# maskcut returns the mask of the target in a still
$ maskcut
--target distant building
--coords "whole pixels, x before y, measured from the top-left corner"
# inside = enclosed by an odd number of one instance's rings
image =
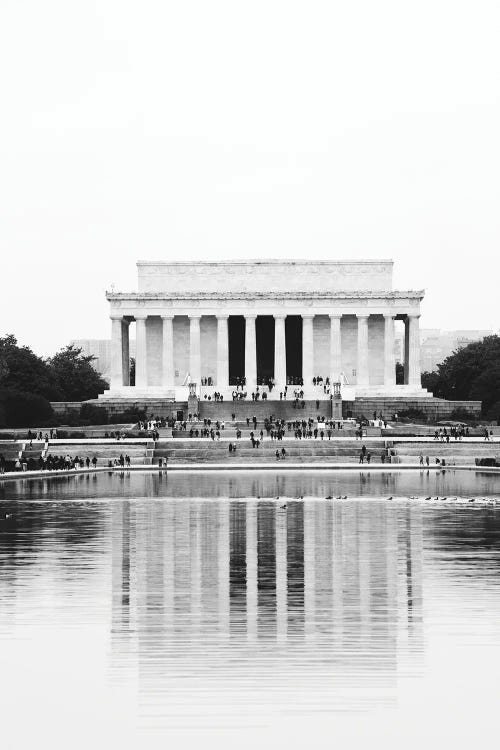
[[[476,341],[480,341],[486,336],[493,335],[495,331],[487,330],[466,330],[462,329],[449,331],[438,329],[420,329],[420,356],[421,372],[437,370],[437,365],[441,363],[456,350]],[[397,331],[395,339],[396,355],[396,360],[402,363],[404,355],[404,335],[402,331]]]
[[[110,381],[111,359],[111,339],[78,339],[71,342],[75,347],[82,349],[82,353],[87,356],[91,356],[95,357],[93,364],[95,370],[107,380]],[[135,358],[135,340],[130,340],[130,356]]]

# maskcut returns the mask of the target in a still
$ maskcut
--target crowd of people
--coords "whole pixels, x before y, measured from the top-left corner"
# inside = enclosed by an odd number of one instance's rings
[[[217,391],[213,393],[213,397],[211,394],[204,394],[204,399],[209,401],[213,400],[216,402],[222,402],[224,401],[223,394],[219,393]]]
[[[36,459],[21,452],[13,462],[13,468],[15,472],[38,471],[72,470],[85,469],[90,470],[91,466],[94,470],[98,465],[98,459],[95,454],[91,459],[89,456],[83,457],[77,455],[73,456],[68,454],[64,455],[53,455],[41,456]],[[120,456],[113,459],[109,459],[107,465],[110,468],[116,467],[129,468],[131,465],[131,460],[128,454],[120,454]],[[0,473],[5,473],[6,462],[4,457],[0,454]]]
[[[320,415],[315,418],[291,421],[277,418],[272,416],[264,418],[264,425],[259,434],[261,441],[265,435],[272,440],[281,440],[289,433],[293,433],[296,440],[311,439],[330,440],[336,432],[343,430],[343,420],[326,419]],[[178,426],[181,431],[186,431],[190,438],[209,438],[213,440],[220,440],[222,432],[225,430],[226,424],[224,420],[217,420],[213,422],[210,418],[203,418],[203,425],[197,426],[191,425],[188,431],[188,422],[181,422]],[[246,418],[246,425],[249,430],[252,425],[253,429],[250,435],[255,436],[258,422],[257,417],[254,415]],[[242,431],[237,426],[236,431],[236,438],[241,439]],[[232,414],[233,421],[236,415]],[[360,429],[359,434],[363,434]]]
[[[452,437],[455,441],[461,441],[465,437],[469,437],[469,428],[465,425],[461,425],[459,426],[452,426],[449,430],[445,427],[441,428],[435,430],[434,437],[435,441],[445,442],[449,443]],[[489,439],[489,435],[488,430],[484,430],[486,435],[485,439]]]

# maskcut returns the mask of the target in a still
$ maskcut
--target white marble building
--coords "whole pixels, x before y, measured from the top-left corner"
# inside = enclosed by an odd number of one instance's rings
[[[199,393],[217,390],[229,398],[235,383],[244,378],[249,395],[263,379],[273,378],[276,385],[270,397],[278,398],[285,385],[303,378],[305,398],[320,398],[324,388],[313,387],[313,378],[318,376],[342,383],[342,398],[352,399],[357,396],[415,397],[429,395],[421,386],[419,320],[423,291],[395,291],[392,287],[393,261],[304,261],[138,262],[138,292],[108,292],[112,327],[111,386],[101,398],[164,398],[187,399],[188,383],[196,383]],[[405,385],[395,385],[395,323],[398,319],[405,324]],[[136,322],[136,385],[129,386],[129,327]]]

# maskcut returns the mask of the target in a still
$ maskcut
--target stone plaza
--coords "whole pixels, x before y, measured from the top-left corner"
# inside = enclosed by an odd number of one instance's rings
[[[286,386],[290,395],[299,383],[305,399],[325,399],[325,383],[338,384],[342,399],[351,401],[357,398],[419,398],[432,396],[421,387],[419,321],[423,290],[399,291],[393,289],[393,262],[389,260],[372,261],[258,261],[164,262],[138,261],[138,289],[134,292],[107,292],[112,326],[111,388],[99,397],[101,402],[111,399],[187,401],[190,383],[199,398],[216,391],[229,400],[236,386],[243,386],[248,398],[258,389],[266,391],[268,399],[280,399]],[[398,320],[404,328],[404,384],[396,384],[395,326]],[[130,385],[129,331],[135,322],[136,354],[135,385]]]

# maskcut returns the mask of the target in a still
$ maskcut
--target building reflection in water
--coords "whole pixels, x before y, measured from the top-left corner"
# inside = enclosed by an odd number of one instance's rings
[[[313,691],[322,687],[329,708],[345,704],[351,687],[370,684],[388,696],[387,687],[395,687],[397,673],[420,668],[423,645],[422,600],[422,507],[375,501],[288,500],[284,508],[279,500],[157,499],[115,502],[112,513],[112,672],[118,680],[125,670],[134,670],[140,690],[166,698],[181,691],[209,692],[215,687],[234,691],[268,689],[281,700],[291,685],[310,686]]]

